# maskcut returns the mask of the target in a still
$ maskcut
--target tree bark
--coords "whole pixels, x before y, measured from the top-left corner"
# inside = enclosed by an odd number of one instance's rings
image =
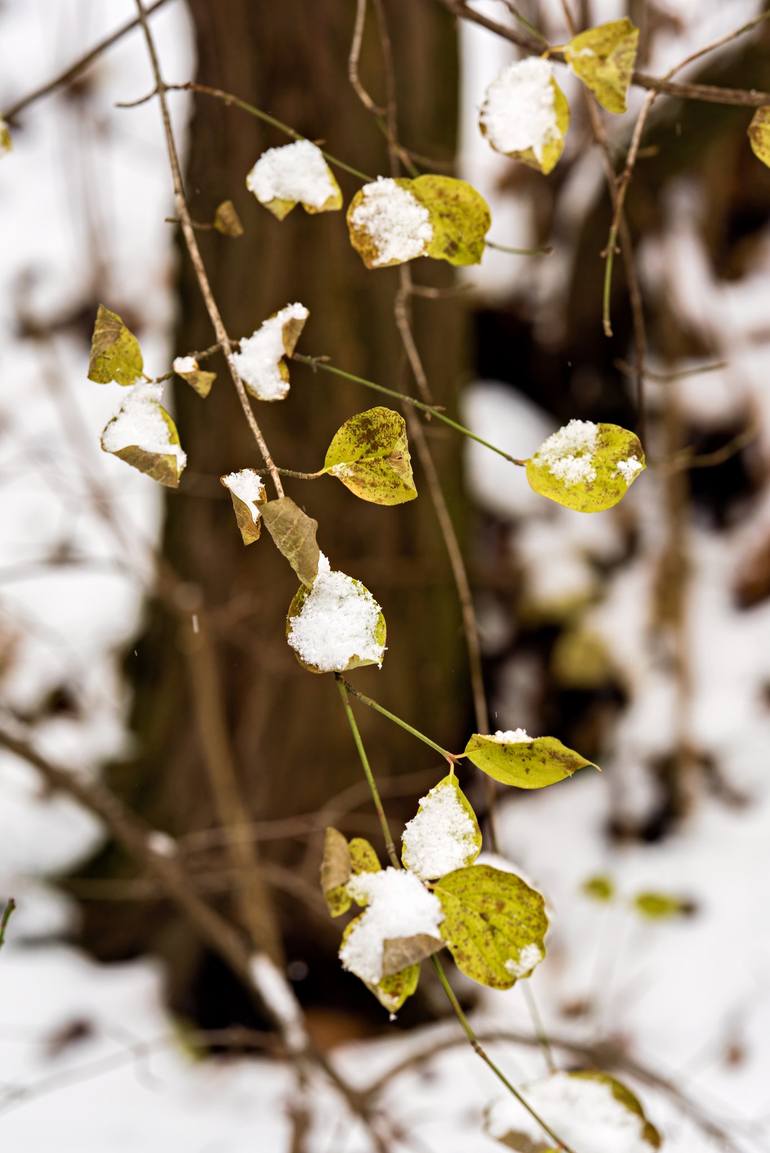
[[[176,420],[190,463],[180,491],[167,497],[163,553],[185,580],[200,588],[213,631],[214,653],[237,771],[251,818],[261,821],[316,811],[360,777],[360,769],[331,676],[311,676],[298,665],[285,642],[283,621],[297,581],[267,537],[244,549],[219,474],[261,464],[222,363],[217,382],[205,403],[183,386],[176,388]],[[299,351],[326,355],[353,372],[413,392],[392,313],[398,270],[366,271],[348,243],[343,213],[307,215],[299,206],[280,224],[245,191],[244,178],[263,149],[288,141],[242,111],[197,95],[190,126],[186,184],[193,218],[210,221],[219,201],[232,198],[247,230],[240,240],[202,232],[199,240],[216,298],[233,339],[250,334],[268,315],[298,299],[311,309]],[[464,651],[457,600],[427,491],[416,469],[419,500],[393,509],[364,504],[331,478],[309,483],[287,481],[287,493],[319,521],[319,543],[335,566],[361,579],[382,604],[388,624],[388,648],[382,672],[368,668],[355,676],[362,688],[454,748],[464,728],[468,705]],[[388,172],[385,141],[372,116],[361,107],[347,79],[347,60],[356,6],[349,0],[217,0],[190,0],[198,57],[197,78],[253,102],[369,175]],[[126,658],[135,693],[131,720],[140,751],[131,764],[111,767],[111,782],[158,827],[178,836],[216,824],[179,628],[160,604],[150,605],[146,633]],[[439,6],[392,0],[386,6],[395,53],[402,142],[418,151],[452,158],[457,118],[457,55],[453,22]],[[258,406],[258,416],[276,462],[300,470],[318,469],[333,431],[350,415],[379,403],[379,398],[347,382],[292,364],[292,391],[284,403]],[[150,948],[172,959],[172,1002],[189,1010],[204,962],[172,912],[159,904],[119,906],[101,901],[85,907],[84,938],[102,957],[119,958]],[[451,403],[464,353],[462,314],[457,303],[417,300],[415,330],[439,403]],[[337,942],[337,931],[276,889],[286,954],[310,965],[309,988]],[[376,773],[382,778],[436,764],[424,750],[380,718],[357,710]],[[180,306],[174,350],[180,355],[211,344],[212,334],[189,261],[180,249],[177,292]],[[460,477],[458,440],[427,427],[454,512]],[[260,845],[261,856],[296,871],[318,857],[299,839]],[[380,101],[384,93],[378,39],[370,10],[362,61],[363,78]],[[110,845],[88,868],[91,875],[123,876],[131,868]],[[423,283],[451,284],[450,269],[424,261],[415,271]],[[347,202],[361,182],[337,172]]]

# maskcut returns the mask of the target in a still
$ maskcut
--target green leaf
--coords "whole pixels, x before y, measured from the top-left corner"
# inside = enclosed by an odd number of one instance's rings
[[[351,243],[368,268],[390,267],[422,256],[444,260],[454,265],[478,264],[483,254],[486,234],[491,224],[490,209],[481,194],[464,180],[439,175],[425,174],[415,178],[379,178],[358,190],[348,207],[347,222]]]
[[[607,903],[613,901],[615,894],[615,886],[614,882],[610,876],[602,874],[597,874],[586,879],[581,886],[582,892],[591,899],[601,903]]]
[[[506,785],[528,789],[539,789],[566,779],[582,768],[595,765],[576,752],[566,747],[557,738],[547,737],[507,741],[490,735],[474,734],[467,743],[464,753],[476,767],[492,778]]]
[[[396,505],[414,499],[417,494],[413,479],[405,422],[399,413],[384,407],[376,407],[351,417],[335,434],[327,451],[324,464],[325,469],[361,499],[380,505]]]
[[[351,898],[347,890],[347,883],[351,875],[351,864],[349,848],[346,837],[333,827],[326,827],[321,867],[321,886],[330,914],[335,917],[345,912],[350,908]]]
[[[588,30],[574,37],[565,47],[564,55],[572,70],[595,95],[598,101],[604,108],[613,113],[624,113],[627,108],[627,95],[635,65],[640,30],[626,17]]]
[[[548,438],[526,463],[527,480],[534,491],[572,510],[583,512],[598,512],[611,508],[624,497],[630,486],[647,465],[639,437],[618,425],[573,420]]]
[[[472,865],[447,874],[434,884],[433,889],[441,903],[445,918],[440,927],[440,931],[459,969],[474,981],[495,988],[510,988],[518,978],[528,976],[545,955],[544,938],[548,924],[542,896],[514,874],[483,865]]]
[[[402,838],[402,861],[405,867],[424,880],[434,879],[458,868],[471,865],[481,851],[482,839],[475,812],[462,791],[454,774],[449,774],[420,799],[417,814],[406,826]]]
[[[261,509],[265,496],[264,484],[259,474],[250,468],[220,476],[220,482],[230,493],[237,524],[241,534],[244,545],[248,546],[260,538],[262,520]]]
[[[233,238],[238,238],[244,234],[243,225],[232,201],[228,199],[220,203],[216,208],[213,223],[213,228],[223,235]]]
[[[100,304],[98,308],[92,338],[88,372],[88,379],[98,383],[107,383],[113,381],[123,386],[132,386],[143,374],[143,359],[139,343],[134,335],[125,325],[120,317]]]
[[[757,109],[748,127],[747,132],[752,151],[763,164],[770,167],[770,106],[764,106]]]
[[[528,58],[508,66],[487,90],[479,115],[479,129],[494,150],[519,161],[546,175],[552,171],[562,156],[570,123],[570,111],[568,101],[551,72],[551,66],[546,61]],[[504,129],[508,119],[507,110],[512,101],[518,103],[519,99],[543,101],[549,88],[553,106],[552,121],[543,134],[538,146],[512,147],[513,142]],[[517,88],[520,77],[523,84],[523,90]]]
[[[352,875],[357,875],[364,873],[377,872],[381,870],[381,865],[375,850],[368,840],[356,836],[349,843],[350,862]]]
[[[316,539],[318,522],[306,514],[288,496],[265,502],[261,507],[261,516],[277,548],[286,559],[304,585],[311,586],[317,574],[320,554]]]
[[[186,454],[182,451],[178,434],[174,421],[158,400],[162,390],[158,384],[146,383],[133,388],[116,415],[106,425],[101,437],[101,448],[167,487],[176,488],[186,465]],[[133,442],[133,435],[144,442],[139,444]]]
[[[417,963],[399,972],[386,976],[375,986],[368,986],[386,1010],[394,1014],[400,1009],[408,998],[413,995],[418,986],[420,974],[420,967]]]
[[[426,255],[434,259],[442,259],[456,266],[476,265],[481,261],[485,246],[485,238],[491,224],[491,213],[485,198],[467,181],[441,175],[424,174],[410,181],[411,192],[428,210],[434,234],[428,245]]]
[[[321,674],[332,671],[343,672],[373,664],[381,664],[381,659],[377,660],[354,653],[342,668],[322,668],[315,664],[302,658],[293,643],[292,645],[296,658],[301,665],[310,672]],[[295,617],[299,618],[313,589],[303,585],[298,589],[288,609],[286,621],[286,634],[291,644]],[[378,614],[371,638],[372,643],[384,652],[387,632],[386,621],[381,609],[377,606]],[[349,578],[351,588],[356,590],[361,596],[374,599],[368,589],[359,581]]]
[[[637,912],[647,919],[652,920],[665,920],[688,915],[692,912],[692,906],[690,902],[675,895],[657,891],[645,891],[637,894],[633,899],[633,904]]]
[[[13,147],[11,134],[7,122],[0,117],[0,155],[11,152]]]

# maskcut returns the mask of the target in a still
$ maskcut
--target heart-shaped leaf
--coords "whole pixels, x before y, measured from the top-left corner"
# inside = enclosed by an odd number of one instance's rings
[[[770,168],[770,106],[765,106],[757,109],[751,121],[747,131],[750,144],[753,152],[762,163]]]
[[[118,315],[100,304],[98,308],[92,338],[88,370],[88,379],[100,383],[115,382],[123,386],[132,386],[143,374],[143,358],[138,340]]]
[[[342,206],[342,196],[339,186],[320,149],[309,140],[299,140],[290,144],[269,149],[261,155],[247,176],[245,185],[278,220],[283,220],[299,202],[309,214],[339,210]]]
[[[324,466],[327,471],[363,500],[382,505],[397,505],[413,499],[417,496],[413,478],[405,421],[399,413],[384,407],[375,407],[352,417],[342,425],[333,438],[326,454]]]
[[[454,774],[449,774],[420,799],[417,815],[406,824],[402,837],[402,859],[404,866],[424,880],[434,879],[457,869],[472,864],[481,850],[482,838],[474,811],[461,789]]]
[[[259,539],[262,524],[261,507],[265,498],[265,488],[261,477],[254,469],[245,469],[220,477],[220,482],[230,493],[237,524],[240,531],[244,545],[249,545]]]
[[[493,149],[505,155],[519,160],[545,174],[550,173],[562,155],[570,120],[569,104],[554,78],[552,64],[541,58],[529,57],[508,65],[488,87],[480,110],[479,127]]]
[[[639,437],[620,426],[573,420],[546,440],[526,463],[527,480],[534,491],[568,508],[582,512],[599,512],[612,507],[624,497],[630,486],[647,465]]]
[[[318,522],[302,511],[291,498],[283,497],[260,505],[261,516],[277,548],[289,563],[303,584],[309,586],[313,584],[319,569],[320,551],[318,547],[316,537]]]
[[[142,383],[132,388],[115,417],[106,425],[101,437],[101,446],[104,451],[116,456],[165,486],[176,488],[186,464],[186,455],[181,448],[177,430],[172,418],[160,403],[162,392],[161,386],[153,383]]]
[[[565,46],[564,55],[572,70],[593,93],[604,108],[613,113],[624,113],[627,108],[627,95],[635,65],[640,30],[627,18],[606,23],[578,34]]]
[[[386,622],[379,604],[362,583],[342,572],[330,571],[327,563],[321,564],[311,588],[302,585],[295,595],[288,610],[286,628],[288,642],[302,666],[315,673],[342,672],[370,664],[381,665],[385,650]]]

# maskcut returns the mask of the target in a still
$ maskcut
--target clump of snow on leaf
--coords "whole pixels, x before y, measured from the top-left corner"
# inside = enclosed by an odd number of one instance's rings
[[[596,479],[596,471],[593,465],[593,452],[596,446],[598,431],[597,425],[589,421],[571,420],[568,424],[546,439],[532,459],[539,465],[544,465],[553,476],[567,484],[589,483]]]
[[[182,375],[198,371],[200,365],[194,356],[180,356],[175,358],[172,364],[172,368],[175,373]]]
[[[309,140],[299,140],[288,145],[271,148],[261,155],[247,176],[246,181],[247,188],[254,194],[260,203],[267,204],[277,199],[297,202],[319,209],[337,194],[337,188],[331,178],[329,170],[321,150]]]
[[[552,65],[545,60],[531,57],[507,66],[487,89],[480,113],[480,122],[491,145],[502,153],[524,152],[531,148],[538,161],[542,162],[545,149],[549,142],[560,137],[552,79]]]
[[[359,874],[348,883],[348,891],[357,900],[367,902],[367,907],[355,923],[341,946],[339,955],[344,967],[369,984],[376,984],[382,979],[383,949],[387,940],[424,934],[440,938],[438,928],[443,918],[442,907],[437,897],[426,889],[417,877],[408,871],[390,867],[384,871]]]
[[[380,606],[370,592],[355,579],[340,571],[330,571],[324,557],[319,564],[318,574],[298,614],[290,618],[288,643],[304,662],[324,672],[345,670],[354,658],[382,665],[385,646],[377,640],[376,631],[381,615]]]
[[[644,1137],[644,1120],[614,1096],[611,1086],[602,1081],[559,1072],[525,1087],[522,1092],[529,1105],[575,1153],[650,1153],[651,1145]],[[510,1096],[495,1102],[487,1112],[486,1128],[491,1137],[501,1139],[512,1133],[531,1137],[533,1142],[542,1142],[542,1133],[529,1114]]]
[[[498,730],[494,733],[493,738],[497,743],[505,744],[510,743],[526,743],[531,742],[533,738],[530,737],[525,729],[521,728],[503,731]]]
[[[141,383],[132,387],[117,414],[107,425],[102,433],[101,444],[107,452],[115,453],[129,447],[136,447],[148,453],[163,455],[173,455],[177,460],[180,469],[185,468],[187,457],[181,446],[172,442],[170,430],[161,410],[162,386],[155,383]]]
[[[361,203],[353,210],[350,219],[354,227],[363,231],[368,235],[377,251],[373,264],[378,266],[407,261],[424,254],[433,236],[433,228],[428,210],[411,192],[397,184],[394,179],[379,177],[377,181],[363,186]]]
[[[256,523],[260,516],[258,504],[265,500],[265,486],[260,476],[255,470],[245,469],[222,476],[222,484],[249,508],[253,522]]]
[[[240,342],[240,351],[233,354],[233,360],[236,370],[253,396],[259,400],[274,401],[285,399],[290,387],[287,371],[281,371],[283,357],[292,351],[298,335],[297,326],[301,329],[309,315],[308,309],[300,303],[293,303],[283,308],[275,315],[265,320],[258,330]],[[295,336],[290,347],[286,347],[284,331],[285,326],[294,326]]]
[[[543,959],[543,950],[534,942],[524,946],[521,950],[517,959],[509,959],[505,961],[504,966],[509,973],[518,979],[529,975],[532,971]]]
[[[472,862],[478,854],[477,829],[460,800],[457,789],[448,781],[443,781],[420,800],[418,812],[405,826],[402,840],[404,864],[421,879],[435,879]]]
[[[628,486],[632,483],[636,475],[643,467],[640,461],[635,457],[629,457],[628,459],[620,461],[616,466],[617,470],[622,476]]]

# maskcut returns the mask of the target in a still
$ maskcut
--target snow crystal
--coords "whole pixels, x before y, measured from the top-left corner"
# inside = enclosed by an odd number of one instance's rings
[[[552,65],[543,59],[531,57],[507,66],[487,88],[480,114],[480,122],[492,146],[502,153],[524,152],[531,148],[538,161],[542,161],[545,148],[551,141],[560,137],[556,114],[552,76]]]
[[[260,476],[255,470],[245,469],[240,471],[230,473],[222,477],[222,483],[231,493],[248,506],[254,524],[261,517],[258,504],[264,500],[265,494],[265,486]]]
[[[444,915],[438,898],[426,889],[414,873],[390,867],[382,872],[359,874],[348,883],[348,891],[358,900],[366,900],[368,904],[341,947],[339,955],[344,967],[370,984],[377,984],[382,979],[383,948],[386,940],[423,934],[439,938],[438,929]]]
[[[499,730],[495,732],[492,739],[498,743],[504,744],[509,743],[521,743],[530,742],[533,740],[524,728],[516,728],[518,729],[503,731]]]
[[[265,953],[251,957],[249,967],[254,987],[259,995],[281,1024],[287,1045],[292,1051],[299,1051],[305,1047],[306,1037],[302,1013],[296,998],[284,974]]]
[[[371,593],[351,577],[341,571],[330,571],[320,562],[317,575],[298,615],[290,618],[288,642],[302,660],[322,671],[344,671],[354,657],[381,665],[385,646],[377,641],[375,633],[381,610]]]
[[[261,155],[247,176],[246,181],[247,188],[254,194],[260,203],[267,204],[276,199],[298,202],[318,209],[338,193],[321,150],[309,140],[299,140],[288,145],[271,148]]]
[[[621,474],[627,485],[630,485],[636,475],[642,468],[641,462],[635,457],[630,457],[619,462],[616,466],[617,471]]]
[[[478,850],[477,831],[468,813],[461,803],[454,785],[441,783],[432,789],[421,799],[417,815],[406,824],[402,839],[404,861],[408,869],[424,880],[437,878],[468,864],[476,857]]]
[[[367,233],[377,250],[377,256],[373,263],[378,267],[395,261],[402,262],[423,255],[433,235],[433,229],[428,211],[411,192],[397,184],[393,179],[380,177],[375,182],[364,185],[362,189],[362,199],[351,215],[351,223],[357,228]]]
[[[117,414],[107,425],[102,434],[102,446],[108,452],[114,453],[133,445],[148,453],[175,456],[180,468],[184,468],[187,457],[180,445],[171,443],[170,430],[160,410],[162,387],[155,383],[141,383],[132,387]]]
[[[538,464],[546,466],[550,473],[567,484],[586,483],[596,479],[596,471],[592,463],[592,454],[595,447],[599,429],[596,424],[587,421],[571,420],[568,424],[546,439],[532,459]]]
[[[280,310],[276,315],[269,318],[249,337],[241,340],[239,352],[233,354],[233,362],[236,370],[253,396],[260,400],[275,401],[283,399],[289,393],[290,383],[281,374],[279,366],[286,353],[283,335],[284,326],[291,321],[305,321],[309,315],[308,309],[300,303],[293,303]]]
[[[172,368],[175,373],[182,375],[198,371],[199,367],[198,361],[192,356],[180,356],[175,358],[172,364]]]
[[[617,1100],[606,1083],[560,1072],[525,1087],[522,1092],[529,1105],[542,1117],[556,1134],[577,1153],[650,1153],[650,1145],[643,1137],[643,1120]],[[530,1134],[538,1141],[542,1135],[527,1112],[511,1098],[507,1097],[494,1103],[487,1115],[486,1127],[491,1136],[500,1139],[510,1132]]]
[[[511,975],[517,978],[521,978],[527,976],[543,958],[542,949],[535,943],[530,943],[522,949],[517,959],[512,958],[505,961],[504,966]]]

